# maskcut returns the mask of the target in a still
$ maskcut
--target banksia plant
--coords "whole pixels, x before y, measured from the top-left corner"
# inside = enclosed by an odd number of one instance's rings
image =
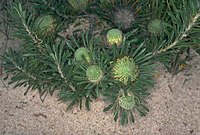
[[[71,79],[73,86],[74,90],[70,92],[64,89],[59,92],[58,96],[60,100],[65,102],[67,101],[71,101],[71,104],[68,107],[69,110],[75,103],[79,103],[81,108],[82,108],[82,103],[85,99],[86,101],[85,105],[89,111],[90,107],[90,101],[91,103],[93,98],[94,99],[98,98],[103,92],[104,91],[110,87],[108,86],[113,84],[112,83],[111,72],[109,72],[111,69],[110,61],[107,53],[104,49],[100,50],[100,44],[99,40],[89,39],[88,33],[84,34],[83,33],[80,40],[76,39],[76,37],[71,38],[74,40],[67,42],[68,49],[72,51],[75,55],[76,54],[78,49],[83,49],[84,54],[83,52],[82,54],[82,50],[80,54],[84,56],[85,54],[86,58],[86,59],[83,59],[83,57],[78,57],[82,59],[79,62],[75,57],[74,64],[73,76]],[[91,62],[87,62],[87,55],[89,59],[90,61]],[[71,100],[69,98],[70,95]]]
[[[104,93],[106,103],[107,102],[111,104],[103,110],[106,112],[110,110],[114,113],[114,119],[116,122],[118,118],[120,118],[120,122],[122,125],[126,124],[130,122],[134,122],[134,117],[133,110],[137,110],[140,114],[141,116],[145,116],[147,114],[148,110],[146,106],[146,101],[145,103],[144,97],[148,96],[149,94],[148,88],[151,88],[154,84],[153,75],[155,72],[154,67],[156,66],[151,63],[152,53],[148,53],[144,51],[147,49],[142,48],[146,45],[143,43],[141,43],[136,50],[133,48],[131,48],[133,44],[134,43],[126,42],[122,44],[121,48],[114,48],[114,54],[109,55],[113,58],[111,63],[112,67],[112,77],[117,83],[116,83],[110,87],[111,90]]]
[[[191,48],[195,48],[198,53],[200,41],[199,38],[200,30],[199,26],[200,22],[200,4],[199,0],[194,0],[190,1],[184,0],[171,1],[161,0],[102,0],[98,1],[80,0],[71,0],[65,1],[59,0],[51,0],[51,2],[44,0],[31,0],[24,4],[13,2],[8,9],[9,15],[9,23],[14,30],[12,35],[16,38],[23,40],[19,50],[8,49],[3,56],[4,73],[6,74],[5,80],[11,74],[9,84],[14,83],[16,87],[26,87],[25,95],[30,90],[38,90],[42,101],[46,98],[48,94],[52,95],[56,90],[58,100],[67,104],[67,111],[78,104],[81,109],[85,107],[89,111],[92,104],[98,97],[107,103],[104,112],[108,111],[113,113],[114,119],[124,125],[135,121],[135,113],[139,112],[140,116],[146,116],[149,110],[145,98],[149,96],[154,85],[155,63],[162,62],[168,69],[173,69],[173,64],[177,68],[180,63],[180,54],[187,52]],[[73,30],[70,24],[80,21],[86,19],[87,29],[77,34],[77,29]],[[95,29],[103,24],[107,24],[95,35]],[[70,28],[70,33],[65,30]],[[26,5],[34,5],[27,8]],[[63,33],[62,36],[58,33]]]

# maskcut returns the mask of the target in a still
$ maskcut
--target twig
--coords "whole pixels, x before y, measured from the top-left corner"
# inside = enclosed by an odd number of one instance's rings
[[[169,45],[167,45],[167,47],[160,50],[154,53],[154,55],[161,54],[159,53],[165,52],[170,49],[171,49],[175,46],[186,37],[187,37],[187,32],[191,30],[191,29],[195,24],[200,16],[200,13],[196,14],[191,20],[191,21],[185,31],[177,37],[173,43]]]
[[[30,31],[32,30],[30,30],[28,25],[26,23],[26,19],[22,14],[21,12],[23,12],[19,10],[21,9],[18,10],[16,7],[15,10],[17,13],[23,26],[29,37],[33,40],[34,44],[36,44],[40,50],[42,50],[40,44],[44,41],[42,39],[38,38],[38,36],[34,33]]]
[[[28,73],[20,67],[18,66],[16,62],[11,59],[10,59],[18,70],[25,74],[30,78],[35,81],[36,79],[37,81],[37,78],[33,76],[29,73]]]
[[[70,85],[63,73],[61,67],[59,63],[55,63],[57,66],[58,71],[61,77],[64,81],[66,85],[68,85],[74,92],[76,90],[74,86],[71,84]]]
[[[13,59],[9,57],[9,59],[18,70],[25,74],[30,78],[33,80],[37,80],[37,78],[33,76],[29,73],[27,73],[24,69],[17,65],[17,64]]]
[[[24,22],[23,25],[26,31],[34,42],[35,44],[39,44],[42,43],[42,40],[37,37],[38,36],[33,36],[32,32],[31,32],[28,27]]]

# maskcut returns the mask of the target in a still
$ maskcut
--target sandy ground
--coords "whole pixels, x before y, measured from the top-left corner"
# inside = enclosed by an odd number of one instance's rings
[[[19,88],[13,89],[13,86],[8,86],[7,82],[0,81],[0,135],[200,135],[200,56],[196,55],[190,62],[189,60],[187,69],[175,76],[173,76],[166,72],[162,65],[158,68],[160,75],[150,97],[147,99],[149,104],[150,111],[146,117],[137,117],[136,122],[133,124],[123,127],[113,121],[112,113],[106,113],[102,112],[105,105],[101,100],[93,102],[91,111],[81,110],[75,107],[71,110],[67,112],[65,111],[66,105],[57,101],[56,96],[50,97],[49,95],[43,104],[40,100],[37,91],[31,92],[24,96],[25,88]],[[6,42],[6,38],[4,34],[0,33],[0,54],[2,54],[6,45],[17,48],[17,42],[12,40]]]

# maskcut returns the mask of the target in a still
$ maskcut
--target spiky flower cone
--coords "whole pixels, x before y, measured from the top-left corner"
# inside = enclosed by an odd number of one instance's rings
[[[119,105],[123,108],[127,110],[133,109],[133,108],[135,105],[135,101],[134,96],[123,96],[119,98]]]
[[[101,81],[103,77],[103,73],[100,67],[99,66],[91,65],[93,66],[89,66],[86,71],[86,75],[89,81],[95,83],[97,83]]]
[[[162,33],[163,29],[163,24],[162,20],[158,19],[155,19],[153,20],[149,23],[147,27],[149,32],[153,34],[158,35]]]
[[[135,81],[138,76],[138,68],[133,59],[126,56],[125,57],[118,59],[117,60],[113,68],[114,77],[115,79],[120,81],[124,83],[124,84],[128,84],[127,83],[130,78],[130,81]]]
[[[125,9],[117,9],[115,13],[114,14],[114,21],[115,19],[114,23],[123,30],[128,30],[132,27],[132,23],[135,21],[134,14],[131,10]]]
[[[85,61],[89,63],[92,61],[91,57],[90,50],[86,49],[88,48],[82,47],[80,48],[78,48],[75,52],[74,56],[77,61],[80,61],[85,62]]]
[[[41,16],[36,19],[35,24],[36,31],[38,34],[39,35],[43,37],[46,37],[50,35],[55,31],[56,27],[55,18],[54,20],[53,16],[49,15],[44,15],[46,16]]]
[[[121,30],[117,29],[112,29],[108,31],[107,36],[107,41],[109,45],[109,46],[116,45],[118,46],[122,44],[123,39],[123,35]]]

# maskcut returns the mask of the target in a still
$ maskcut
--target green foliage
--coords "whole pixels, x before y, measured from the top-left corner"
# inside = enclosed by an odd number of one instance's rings
[[[173,65],[177,65],[181,61],[177,61],[177,57],[180,57],[180,53],[185,51],[189,48],[196,46],[199,46],[199,36],[195,35],[200,32],[198,28],[200,19],[200,3],[198,0],[190,1],[185,0],[181,1],[176,1],[172,1],[172,0],[168,3],[163,2],[164,4],[165,5],[155,9],[158,12],[154,13],[154,16],[158,17],[162,16],[163,24],[165,28],[163,34],[157,37],[155,36],[150,36],[152,37],[147,40],[148,44],[150,44],[149,49],[154,52],[155,59],[164,63],[167,68],[171,70],[172,67],[173,69]],[[167,12],[162,12],[164,6],[168,6],[165,8]],[[155,6],[151,9],[154,10]],[[159,1],[157,4],[160,5]]]
[[[36,43],[43,42],[37,36],[34,32],[34,18],[36,18],[32,14],[28,12],[23,9],[21,4],[19,3],[14,3],[8,10],[9,13],[11,17],[10,16],[11,21],[10,25],[15,28],[17,28],[13,34],[13,36],[19,38],[19,39],[23,39],[25,44],[32,43]]]
[[[136,29],[138,28],[138,24],[139,26],[143,20],[144,22],[144,17],[148,14],[140,14],[141,12],[142,7],[143,7],[148,4],[148,0],[104,0],[100,0],[99,7],[96,7],[100,9],[93,11],[101,18],[107,21],[112,25],[115,25],[113,26],[120,29],[124,32],[127,32],[133,30],[131,29]]]
[[[48,93],[52,95],[55,90],[58,91],[58,100],[68,104],[67,110],[71,109],[74,105],[79,104],[81,109],[85,106],[89,110],[92,102],[97,98],[103,97],[108,105],[103,111],[112,111],[114,116],[115,121],[119,120],[122,125],[135,121],[135,111],[138,111],[141,116],[145,116],[149,110],[145,98],[150,95],[150,89],[154,86],[155,62],[160,61],[171,71],[177,73],[180,64],[185,62],[180,56],[191,48],[195,49],[199,54],[200,34],[200,4],[199,0],[168,0],[124,0],[86,1],[80,4],[76,1],[54,0],[31,0],[26,3],[31,6],[30,9],[18,2],[11,3],[11,5],[8,9],[10,16],[10,24],[14,29],[13,36],[23,40],[19,51],[9,49],[3,56],[4,63],[3,64],[5,73],[11,77],[10,85],[13,82],[17,88],[23,86],[27,88],[25,94],[30,90],[38,90],[43,101]],[[79,19],[87,19],[89,24],[85,32],[72,31],[73,36],[59,34],[66,33],[66,28],[71,28],[71,23]],[[106,21],[107,25],[96,34],[95,28]],[[110,29],[118,31],[120,33],[114,33],[117,38],[111,36],[110,41]]]

